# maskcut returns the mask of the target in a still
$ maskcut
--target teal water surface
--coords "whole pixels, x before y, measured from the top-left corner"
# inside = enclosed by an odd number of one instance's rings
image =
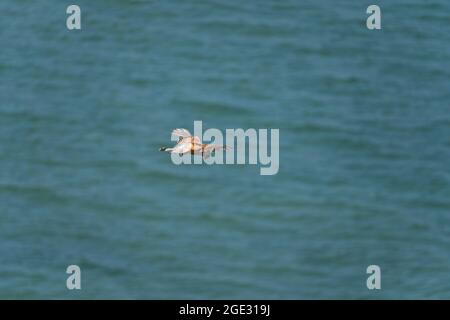
[[[140,299],[309,299],[450,298],[450,3],[444,0],[376,1],[382,11],[382,30],[369,31],[365,24],[368,1],[233,1],[76,1],[82,12],[82,30],[69,31],[66,27],[66,1],[0,1],[0,298],[89,299],[111,298]],[[192,130],[194,120],[203,120],[203,128],[280,128],[280,170],[276,176],[261,176],[256,165],[175,165],[158,148],[170,143],[170,130],[181,126]],[[69,291],[66,287],[66,268],[73,263],[82,269],[82,290]],[[368,291],[366,267],[373,264],[381,266],[382,290]]]

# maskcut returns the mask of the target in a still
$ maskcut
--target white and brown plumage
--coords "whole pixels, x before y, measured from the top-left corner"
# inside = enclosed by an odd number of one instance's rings
[[[179,137],[178,143],[172,148],[166,147],[161,148],[158,150],[173,153],[184,154],[189,153],[193,155],[202,155],[205,159],[209,157],[214,151],[223,150],[227,150],[231,149],[228,145],[212,144],[202,144],[200,138],[197,136],[192,136],[190,132],[186,129],[174,129],[171,134]]]

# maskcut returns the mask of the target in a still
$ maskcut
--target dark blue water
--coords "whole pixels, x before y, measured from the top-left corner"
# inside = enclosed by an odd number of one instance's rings
[[[205,298],[301,299],[306,298],[450,298],[450,5],[448,1],[376,1],[382,12],[382,30],[369,31],[366,27],[366,8],[373,2],[359,1],[95,1],[77,0],[82,12],[82,31],[67,31],[65,1],[19,1],[5,0],[0,3],[0,298]],[[259,165],[176,166],[158,148],[170,143],[170,131],[177,127],[193,129],[193,120],[203,120],[203,128],[280,128],[280,172],[273,176],[259,176]],[[366,286],[366,267],[374,263],[382,267],[382,290],[370,292]],[[82,269],[82,291],[71,291],[66,289],[66,268],[75,263]]]

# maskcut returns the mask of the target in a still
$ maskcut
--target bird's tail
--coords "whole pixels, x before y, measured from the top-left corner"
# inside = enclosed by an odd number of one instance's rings
[[[172,148],[166,147],[162,147],[158,150],[161,151],[170,152],[174,149]]]

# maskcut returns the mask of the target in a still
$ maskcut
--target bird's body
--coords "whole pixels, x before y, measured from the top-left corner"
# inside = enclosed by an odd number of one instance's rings
[[[192,155],[201,155],[205,158],[208,158],[214,151],[219,150],[227,150],[231,149],[230,147],[225,145],[211,144],[203,144],[198,136],[192,136],[188,130],[184,129],[176,129],[172,131],[172,135],[178,136],[179,138],[178,142],[173,148],[165,147],[160,148],[160,151],[182,154],[190,153]]]

